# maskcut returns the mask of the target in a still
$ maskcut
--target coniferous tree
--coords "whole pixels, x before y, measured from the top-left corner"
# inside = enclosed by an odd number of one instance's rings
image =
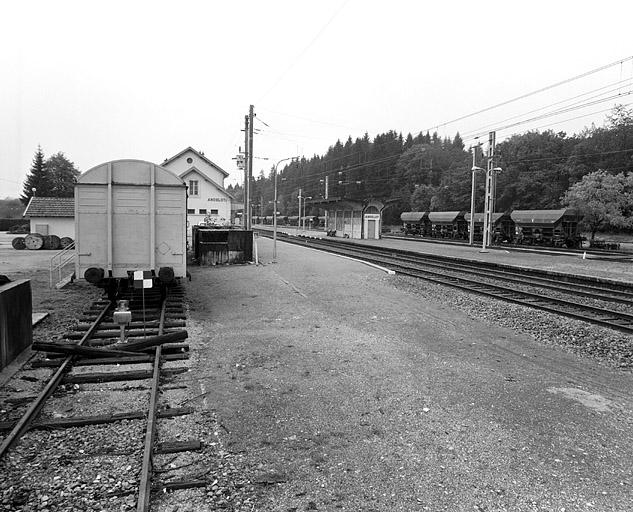
[[[36,189],[36,194],[39,196],[49,196],[52,188],[52,184],[47,170],[43,152],[41,146],[38,145],[29,173],[24,184],[23,191],[20,199],[25,206],[34,194],[33,189]]]

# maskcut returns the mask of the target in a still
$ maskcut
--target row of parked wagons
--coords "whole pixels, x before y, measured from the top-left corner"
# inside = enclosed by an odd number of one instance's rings
[[[583,218],[575,209],[560,209],[556,210],[515,210],[492,214],[492,243],[499,244],[510,243],[522,245],[534,245],[558,247],[580,248],[584,239],[579,232],[579,221]],[[402,229],[405,235],[462,240],[469,239],[469,227],[471,223],[471,213],[462,211],[452,211],[450,212],[405,212],[401,213]],[[481,241],[483,236],[484,213],[474,213],[473,232],[475,241]]]
[[[317,228],[325,226],[325,216],[306,216],[302,217],[296,216],[289,216],[277,215],[277,223],[280,225],[296,226],[300,224],[302,226],[304,225],[308,228]],[[273,216],[253,216],[252,220],[253,224],[257,224],[272,225],[274,221]]]

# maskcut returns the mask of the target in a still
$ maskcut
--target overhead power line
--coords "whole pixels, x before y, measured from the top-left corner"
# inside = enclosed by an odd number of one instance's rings
[[[541,128],[548,127],[558,124],[564,123],[570,121],[592,116],[601,113],[612,111],[612,107],[603,109],[572,118],[568,118],[563,120],[552,123],[546,123],[548,124],[538,126],[533,128],[537,130]],[[626,103],[621,106],[626,107],[633,105],[633,103]]]
[[[320,37],[334,20],[347,4],[350,0],[345,0],[320,29],[307,45],[303,49],[293,60],[285,70],[281,74],[269,89],[259,98],[258,103],[259,103],[271,93],[294,67]]]
[[[287,117],[298,119],[309,122],[314,124],[318,124],[335,127],[344,128],[348,130],[357,130],[358,128],[340,124],[329,121],[318,120],[306,117],[277,111],[263,108],[262,111]]]
[[[611,83],[596,89],[591,90],[569,98],[562,100],[519,114],[507,118],[495,123],[489,123],[479,128],[468,131],[460,134],[463,137],[468,137],[474,134],[478,135],[482,132],[493,129],[501,123],[503,123],[556,106],[567,103],[582,97],[601,91],[604,92],[584,100],[598,98],[603,95],[617,91],[619,92],[623,86],[627,86],[633,81],[633,77]],[[568,106],[571,106],[580,103],[581,101],[569,104]],[[610,88],[612,89],[606,91],[604,90]]]
[[[584,108],[616,99],[631,95],[633,91],[628,91],[624,93],[620,93],[604,98],[581,104],[580,105],[564,107],[559,109],[520,121],[495,128],[495,131],[501,131],[527,123],[555,116]],[[488,132],[482,132],[475,134],[475,137],[484,135]]]
[[[583,73],[555,83],[525,94],[516,97],[471,113],[430,127],[422,131],[424,132],[434,130],[439,128],[492,110],[529,97],[563,85],[599,72],[604,70],[624,63],[633,60],[633,56],[628,57],[599,67]]]

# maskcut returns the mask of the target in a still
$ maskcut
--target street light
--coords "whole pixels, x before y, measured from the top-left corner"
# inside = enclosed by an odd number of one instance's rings
[[[274,194],[273,205],[274,209],[273,214],[273,261],[275,261],[277,256],[276,241],[277,243],[277,169],[279,164],[285,161],[289,160],[293,160],[298,157],[288,157],[278,161],[274,166]]]
[[[485,172],[485,169],[473,165],[471,170],[472,174],[471,195],[471,202],[470,223],[469,244],[471,247],[474,243],[474,224],[475,196],[476,176],[476,172],[481,171]],[[472,158],[475,160],[475,157]]]

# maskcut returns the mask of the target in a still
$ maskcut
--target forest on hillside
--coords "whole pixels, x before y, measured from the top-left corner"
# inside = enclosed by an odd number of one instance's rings
[[[329,181],[328,198],[377,199],[389,204],[384,213],[384,223],[397,225],[401,211],[445,211],[470,209],[472,154],[458,133],[452,138],[440,138],[436,132],[404,136],[391,130],[370,139],[367,133],[353,140],[351,136],[343,143],[339,140],[322,156],[316,155],[290,163],[278,171],[278,211],[285,215],[298,215],[298,191],[314,200],[324,197],[326,175]],[[512,136],[496,145],[495,165],[502,168],[497,181],[497,212],[512,209],[541,209],[560,208],[564,193],[586,175],[599,170],[612,174],[633,172],[633,110],[617,105],[607,117],[604,126],[586,128],[580,133],[571,135],[550,130],[529,132]],[[263,173],[253,179],[251,195],[254,215],[273,215],[273,169],[267,176]],[[476,210],[483,211],[484,179],[479,175]],[[308,201],[307,214],[318,215],[322,210]],[[238,199],[242,197],[242,186],[227,188]],[[480,155],[476,164],[481,167],[486,167],[485,157]]]

